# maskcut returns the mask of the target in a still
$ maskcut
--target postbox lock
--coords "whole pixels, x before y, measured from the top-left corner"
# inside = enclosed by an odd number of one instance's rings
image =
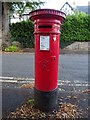
[[[56,41],[56,37],[53,37],[53,41]]]

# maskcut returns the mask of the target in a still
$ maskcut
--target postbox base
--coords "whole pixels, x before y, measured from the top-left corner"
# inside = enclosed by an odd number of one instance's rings
[[[49,112],[57,108],[57,99],[58,89],[56,89],[52,91],[46,92],[40,91],[35,88],[34,89],[34,96],[35,102],[35,106],[40,109],[40,110],[45,112]]]

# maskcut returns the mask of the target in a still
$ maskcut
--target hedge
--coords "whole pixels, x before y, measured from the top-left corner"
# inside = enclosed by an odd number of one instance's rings
[[[81,41],[90,41],[90,15],[88,15],[84,13],[76,13],[78,14],[71,15],[67,15],[65,21],[62,23],[61,28],[61,34],[60,38],[61,42],[66,42]],[[33,22],[32,22],[29,20],[25,21],[23,21],[18,23],[14,23],[10,25],[10,29],[11,37],[12,38],[11,41],[19,41],[23,47],[34,47],[34,34],[33,36],[34,29]]]
[[[62,23],[61,28],[61,33],[60,40],[63,41],[67,41],[65,42],[70,41],[68,42],[73,41],[90,41],[90,15],[83,13],[79,13],[75,14],[70,16],[70,15],[67,16],[65,21]]]
[[[34,34],[33,36],[34,29],[33,22],[29,20],[25,21],[24,21],[16,23],[11,24],[10,27],[11,41],[11,42],[15,41],[19,41],[24,48],[26,47],[30,47],[33,48],[34,46]]]

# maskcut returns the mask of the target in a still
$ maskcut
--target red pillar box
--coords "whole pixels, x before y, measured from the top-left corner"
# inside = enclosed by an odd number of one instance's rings
[[[34,20],[34,27],[35,45],[35,87],[34,91],[35,99],[35,104],[40,110],[45,111],[50,111],[54,109],[56,107],[57,103],[57,86],[58,72],[58,68],[59,50],[59,46],[60,34],[60,30],[61,22],[64,21],[65,17],[65,15],[63,12],[51,9],[40,9],[38,10],[37,10],[30,12],[30,18],[33,22]]]

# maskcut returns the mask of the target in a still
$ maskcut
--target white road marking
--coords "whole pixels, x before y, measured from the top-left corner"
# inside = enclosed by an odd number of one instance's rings
[[[17,83],[17,81],[15,80],[0,80],[1,83]]]
[[[0,83],[34,83],[34,80],[36,79],[32,78],[24,78],[10,77],[1,77],[0,75]],[[89,85],[88,81],[82,82],[82,83],[78,81],[80,80],[75,80],[72,84],[70,80],[58,80],[58,85],[64,86],[62,85],[66,86],[64,85],[73,86],[90,86],[90,83]]]

